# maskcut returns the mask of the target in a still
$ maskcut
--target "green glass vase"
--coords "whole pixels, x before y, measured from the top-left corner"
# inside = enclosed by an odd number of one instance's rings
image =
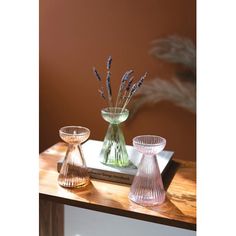
[[[126,120],[128,118],[129,112],[127,109],[123,109],[119,107],[108,107],[101,110],[101,112],[102,116],[105,121],[109,122],[109,126],[105,137],[100,155],[100,161],[104,164],[113,166],[118,167],[127,167],[132,163],[129,161],[128,154],[126,148],[125,139],[122,131],[120,127],[120,124]]]

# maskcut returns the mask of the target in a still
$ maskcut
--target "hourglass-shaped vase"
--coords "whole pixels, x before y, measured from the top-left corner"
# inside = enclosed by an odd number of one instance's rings
[[[133,144],[136,149],[143,154],[140,162],[138,168],[138,170],[131,186],[129,195],[129,199],[141,205],[146,206],[150,206],[163,203],[165,199],[165,191],[163,185],[162,178],[160,172],[156,155],[163,150],[166,144],[166,140],[160,136],[148,135],[141,135],[143,136],[138,136],[133,139]]]
[[[84,127],[78,126],[67,126],[63,127],[59,130],[59,134],[62,140],[68,143],[68,147],[58,178],[58,182],[61,186],[70,188],[77,187],[82,187],[87,185],[90,181],[88,170],[86,164],[81,147],[81,143],[87,140],[90,134],[90,130]]]
[[[101,112],[102,116],[105,121],[109,122],[109,126],[103,143],[102,149],[100,153],[100,161],[104,164],[105,164],[118,167],[126,167],[130,165],[130,162],[128,158],[128,153],[127,153],[125,141],[123,133],[120,127],[120,123],[124,122],[128,117],[129,113],[128,109],[123,109],[119,107],[109,107],[101,110]]]

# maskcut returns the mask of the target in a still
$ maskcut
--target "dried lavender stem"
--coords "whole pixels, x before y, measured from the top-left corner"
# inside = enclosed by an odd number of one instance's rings
[[[125,86],[126,83],[129,78],[129,77],[133,72],[133,70],[130,70],[126,72],[125,73],[122,78],[121,81],[117,97],[115,107],[117,107],[121,102],[122,96],[123,98],[122,94],[123,90],[124,90]]]
[[[109,72],[111,68],[112,58],[110,55],[107,61],[107,69]]]
[[[104,88],[102,84],[102,80],[98,72],[94,66],[93,69],[94,74],[98,81],[100,86],[100,89],[98,91],[103,99],[107,102],[108,106],[110,106],[109,102],[106,97],[104,92]]]
[[[120,96],[122,88],[122,84],[123,82],[122,81],[124,80],[125,76],[127,73],[127,71],[123,76],[121,81],[117,96],[115,105],[115,109],[118,105],[118,103]]]
[[[102,90],[98,89],[98,91],[103,99],[106,100],[106,98]]]
[[[126,98],[127,100],[127,94],[128,96],[133,80],[134,76],[132,76],[129,80],[122,97],[121,98],[118,104],[118,106],[122,106],[122,103],[123,105]]]
[[[131,98],[135,92],[137,88],[137,84],[134,84],[132,87],[131,91],[130,91],[128,96],[127,97],[121,111],[122,113],[124,109],[125,109]]]
[[[108,99],[108,103],[109,107],[113,107],[112,96],[111,84],[110,79],[111,79],[111,75],[110,68],[111,70],[112,57],[110,56],[109,55],[106,66],[107,70],[106,86],[107,90]]]
[[[127,73],[127,71],[123,76],[121,80],[121,81],[118,92],[116,100],[115,107],[117,107],[120,95],[122,87],[122,84],[124,80]]]
[[[107,100],[105,94],[104,93],[104,89],[102,83],[100,81],[100,90],[99,91],[104,99]]]
[[[111,75],[110,71],[107,72],[106,85],[108,97],[108,102],[110,107],[113,107],[112,98],[112,93],[110,79]]]
[[[142,85],[144,80],[147,75],[147,71],[144,75],[145,76],[142,76],[138,82],[133,85],[126,100],[125,101],[125,102],[122,108],[121,112],[123,112],[123,111],[128,104],[132,97],[137,91],[141,86]]]

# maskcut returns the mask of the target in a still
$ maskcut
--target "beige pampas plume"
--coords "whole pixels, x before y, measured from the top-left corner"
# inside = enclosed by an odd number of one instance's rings
[[[153,79],[146,82],[138,92],[137,92],[130,109],[131,111],[131,115],[134,115],[143,105],[152,104],[156,104],[161,101],[169,101],[178,106],[188,110],[193,113],[197,112],[196,111],[196,71],[195,73],[196,65],[196,51],[195,47],[193,43],[190,39],[184,38],[177,36],[169,36],[169,37],[156,40],[152,42],[152,49],[150,50],[150,54],[155,57],[162,60],[173,63],[178,63],[183,65],[190,70],[186,73],[177,73],[176,76],[169,81],[158,78]]]

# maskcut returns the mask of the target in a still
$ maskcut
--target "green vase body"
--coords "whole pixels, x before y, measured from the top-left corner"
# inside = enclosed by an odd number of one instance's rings
[[[111,108],[104,108],[101,112],[103,119],[110,123],[105,137],[100,155],[100,159],[102,163],[108,165],[118,167],[127,167],[131,164],[129,160],[128,153],[127,154],[125,139],[122,131],[120,127],[120,124],[126,120],[128,118],[129,112],[127,109],[122,110],[121,108],[109,107]]]

